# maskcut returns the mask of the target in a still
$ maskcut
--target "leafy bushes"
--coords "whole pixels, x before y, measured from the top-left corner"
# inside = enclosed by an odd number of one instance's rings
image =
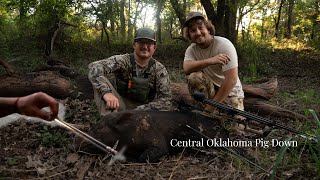
[[[47,127],[48,126],[43,126],[43,129],[40,131],[41,135],[41,144],[43,144],[45,146],[62,147],[69,143],[69,138],[68,140],[67,133],[65,132],[59,132],[62,130],[56,130],[54,131]]]

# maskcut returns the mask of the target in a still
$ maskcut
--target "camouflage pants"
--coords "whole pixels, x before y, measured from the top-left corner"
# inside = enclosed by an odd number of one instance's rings
[[[205,93],[207,98],[208,98],[212,99],[215,95],[219,88],[218,86],[214,85],[204,73],[200,72],[193,72],[195,73],[191,73],[187,78],[188,86],[190,94],[192,94],[196,91]],[[243,99],[243,98],[231,96],[229,96],[225,99],[224,103],[225,103],[235,108],[240,110],[244,110]]]
[[[117,91],[115,87],[116,83],[116,79],[114,75],[113,74],[109,74],[105,80],[104,84],[105,83],[109,85],[108,86],[112,89],[112,93],[118,98],[119,103],[119,107],[117,111],[123,111],[129,109],[133,109],[139,105],[141,105],[122,97]],[[103,98],[101,93],[98,90],[94,89],[94,100],[95,102],[99,113],[103,116],[112,112],[114,112],[115,111],[106,108],[106,103]]]
[[[106,102],[104,100],[102,95],[98,90],[94,89],[94,100],[96,104],[97,108],[99,112],[102,116],[107,114],[113,111],[114,110],[107,109],[106,106]],[[119,102],[119,107],[118,111],[122,111],[127,109],[126,103],[125,103],[123,99],[116,90],[111,82],[107,79],[104,80],[106,80],[105,83],[109,85],[111,87],[112,91],[113,94],[118,98]]]

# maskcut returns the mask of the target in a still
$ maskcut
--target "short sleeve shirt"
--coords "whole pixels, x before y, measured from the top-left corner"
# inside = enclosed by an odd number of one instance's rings
[[[216,86],[220,87],[222,83],[225,79],[224,72],[230,69],[232,69],[238,67],[238,58],[236,50],[233,44],[227,39],[223,37],[218,36],[214,36],[214,40],[208,48],[204,49],[200,48],[197,44],[193,43],[188,47],[185,53],[184,61],[192,60],[196,60],[197,61],[213,57],[219,54],[227,54],[230,58],[230,59],[229,63],[225,65],[218,64],[214,65],[211,65],[203,69],[203,73],[205,73],[211,80]],[[243,98],[244,96],[240,79],[239,80],[239,76],[236,83],[234,87],[231,91],[229,95],[230,96],[234,96]]]

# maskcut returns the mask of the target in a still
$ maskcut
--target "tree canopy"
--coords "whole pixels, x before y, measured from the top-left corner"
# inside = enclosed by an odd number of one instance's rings
[[[50,28],[58,23],[64,27],[65,38],[70,38],[74,40],[81,40],[86,41],[96,39],[107,42],[107,44],[118,41],[123,42],[132,40],[134,32],[138,27],[148,26],[157,30],[158,34],[159,42],[163,42],[176,38],[181,38],[182,30],[182,25],[187,14],[191,11],[199,11],[203,13],[212,21],[216,28],[217,35],[225,36],[236,43],[240,35],[242,37],[249,34],[253,37],[263,39],[275,37],[276,38],[297,38],[304,41],[315,43],[319,41],[320,33],[320,4],[318,0],[256,0],[252,1],[246,0],[220,0],[216,1],[208,0],[180,0],[176,1],[156,0],[91,0],[87,1],[81,0],[6,0],[1,0],[0,15],[0,37],[1,41],[11,40],[15,38],[28,37],[32,37],[41,38],[47,35]]]

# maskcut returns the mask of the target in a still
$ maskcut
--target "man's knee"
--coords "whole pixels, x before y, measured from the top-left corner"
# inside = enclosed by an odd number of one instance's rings
[[[213,84],[208,77],[204,73],[200,72],[194,72],[190,74],[187,79],[188,87],[191,94],[192,94],[196,91],[198,91],[206,94],[207,96],[208,97],[213,98],[215,92]]]
[[[230,100],[230,106],[232,106],[232,107],[243,111],[244,109],[243,98],[235,97],[231,97]]]
[[[193,85],[195,85],[201,83],[201,82],[203,79],[203,73],[201,72],[194,72],[190,74],[189,74],[187,78],[188,84]]]

